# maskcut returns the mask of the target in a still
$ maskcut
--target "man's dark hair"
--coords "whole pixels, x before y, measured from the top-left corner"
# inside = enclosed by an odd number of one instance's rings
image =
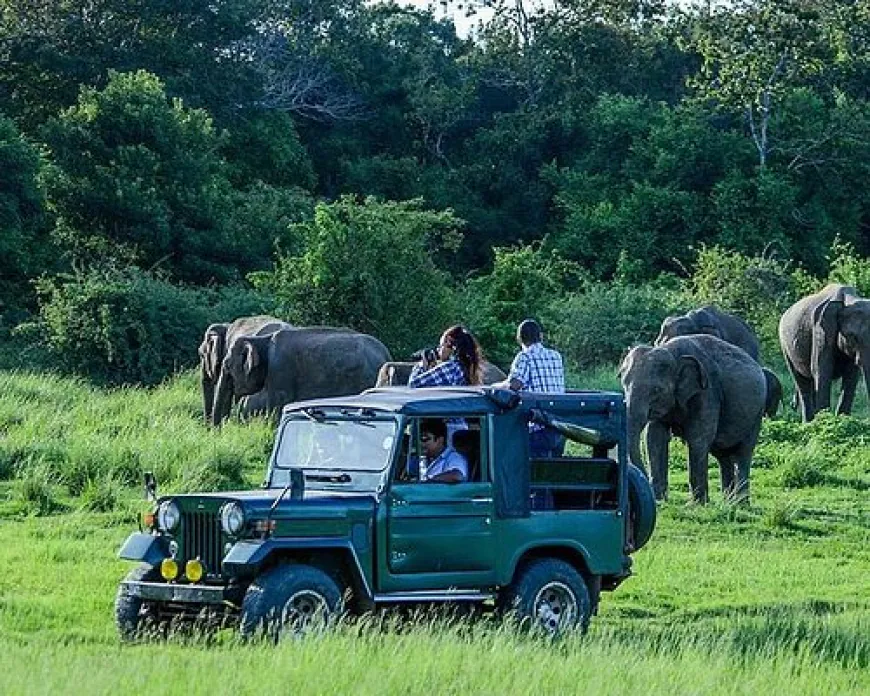
[[[519,324],[517,331],[517,340],[523,345],[528,346],[542,341],[542,332],[540,324],[533,319],[526,319]]]
[[[423,419],[420,428],[422,434],[423,432],[431,434],[435,439],[442,438],[446,439],[447,433],[447,423],[442,419]]]

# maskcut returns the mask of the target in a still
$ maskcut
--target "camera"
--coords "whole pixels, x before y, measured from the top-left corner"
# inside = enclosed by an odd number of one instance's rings
[[[417,361],[425,359],[425,361],[431,363],[439,361],[439,354],[437,348],[426,348],[417,351],[411,355],[412,360]]]

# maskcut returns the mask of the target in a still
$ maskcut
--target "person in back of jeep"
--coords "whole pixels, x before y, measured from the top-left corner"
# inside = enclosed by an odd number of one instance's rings
[[[420,438],[425,458],[421,465],[421,472],[425,466],[425,471],[421,477],[422,481],[431,482],[452,483],[465,482],[468,478],[468,463],[465,457],[447,443],[447,425],[442,419],[426,419],[421,422],[421,433]]]
[[[543,345],[543,334],[540,324],[533,319],[526,319],[519,324],[517,331],[517,340],[521,347],[514,359],[507,380],[497,385],[517,391],[560,394],[565,393],[565,383],[563,361],[560,353]],[[559,433],[536,423],[529,423],[529,436],[530,456],[534,458],[562,456],[566,440]]]

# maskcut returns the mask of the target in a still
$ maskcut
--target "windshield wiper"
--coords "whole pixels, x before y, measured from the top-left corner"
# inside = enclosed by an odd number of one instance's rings
[[[335,483],[349,483],[352,481],[352,477],[348,473],[344,473],[337,475],[311,474],[306,474],[305,479],[308,481]]]
[[[323,411],[315,408],[309,408],[305,409],[302,409],[302,413],[309,419],[316,422],[321,423],[325,421],[326,415]]]
[[[301,469],[294,468],[289,470],[290,475],[288,483],[270,507],[269,512],[269,517],[290,489],[292,489],[291,499],[302,499],[304,492],[304,484],[305,478]]]

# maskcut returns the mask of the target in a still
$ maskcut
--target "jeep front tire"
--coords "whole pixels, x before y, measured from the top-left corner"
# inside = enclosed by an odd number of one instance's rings
[[[325,627],[334,621],[342,609],[342,589],[333,577],[321,569],[313,566],[295,563],[283,563],[265,572],[254,581],[246,591],[241,610],[240,633],[244,639],[261,635],[277,642],[285,637],[300,637],[313,630]]]
[[[146,603],[140,598],[131,594],[126,584],[122,583],[119,587],[115,602],[115,623],[121,639],[126,642],[132,642],[139,638],[143,631],[145,621],[152,615]],[[156,567],[143,563],[130,571],[124,581],[143,582],[160,580]]]
[[[533,560],[523,565],[517,572],[513,583],[505,590],[502,600],[504,608],[515,613],[523,626],[555,636],[579,627],[583,631],[587,629],[591,614],[591,603],[588,588],[581,574],[570,564],[560,559],[545,558]]]

